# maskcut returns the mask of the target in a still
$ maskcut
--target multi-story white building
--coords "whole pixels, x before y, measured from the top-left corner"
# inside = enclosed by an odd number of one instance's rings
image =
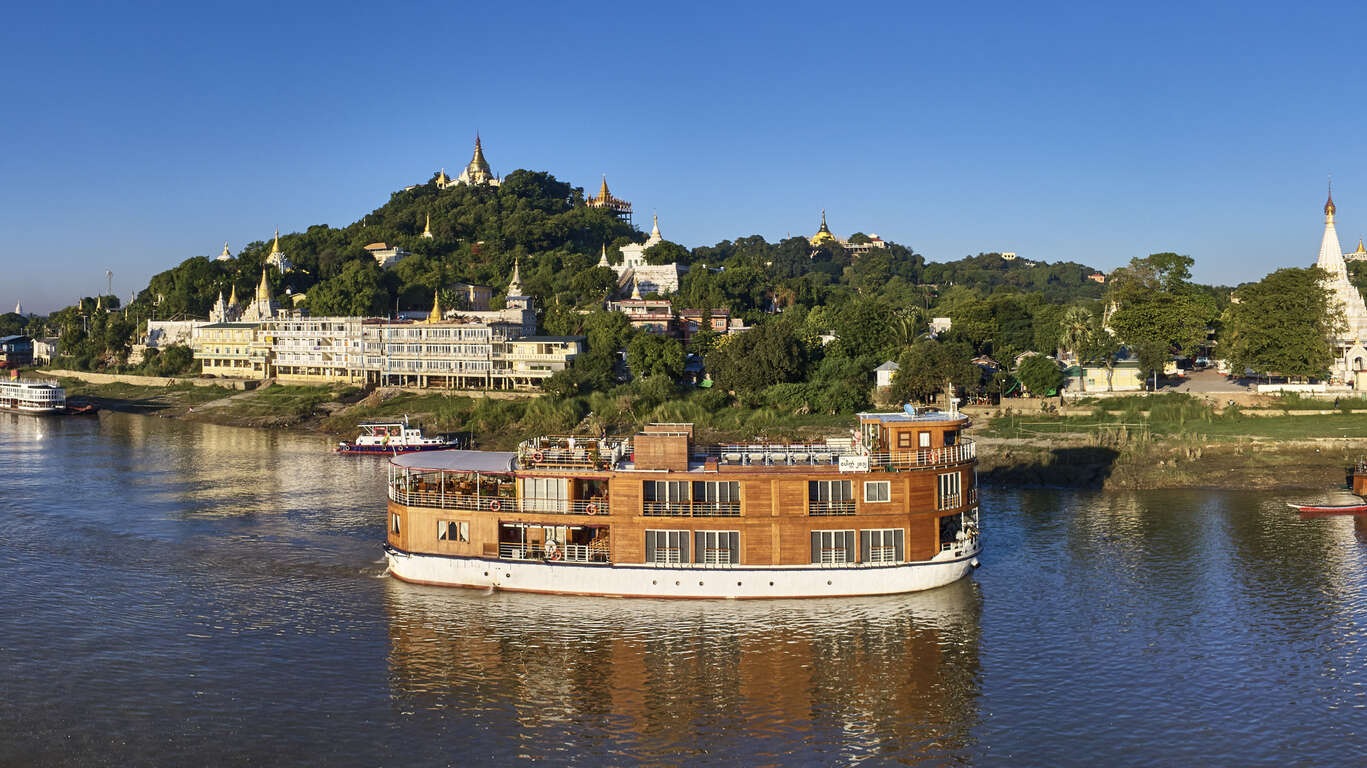
[[[400,321],[354,317],[302,317],[277,314],[254,322],[223,322],[200,325],[194,347],[205,373],[238,378],[274,378],[293,383],[333,383],[473,389],[528,389],[568,366],[584,349],[584,338],[535,336],[536,320],[533,299],[523,295],[516,265],[504,310],[445,312],[437,299],[426,320]]]

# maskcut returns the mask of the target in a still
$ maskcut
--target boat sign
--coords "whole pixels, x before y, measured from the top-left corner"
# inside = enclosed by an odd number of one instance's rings
[[[869,457],[857,455],[843,455],[839,457],[839,468],[840,472],[868,472],[870,465]]]

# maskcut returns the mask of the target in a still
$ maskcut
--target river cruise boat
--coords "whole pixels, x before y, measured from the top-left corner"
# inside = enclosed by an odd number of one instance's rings
[[[420,427],[409,426],[407,415],[402,421],[364,422],[357,424],[362,433],[353,441],[340,441],[335,449],[337,453],[358,454],[375,454],[398,455],[416,452],[444,450],[453,447],[452,441],[442,437],[425,437]]]
[[[389,469],[386,554],[391,575],[415,583],[565,594],[685,598],[794,598],[902,593],[935,588],[962,578],[976,565],[979,546],[975,444],[961,435],[968,421],[957,413],[907,413],[861,413],[854,432],[812,443],[695,444],[691,424],[653,424],[631,438],[541,437],[522,443],[516,452],[443,451],[392,458]]]
[[[66,400],[64,387],[52,382],[20,379],[0,382],[0,410],[13,411],[35,414],[60,414],[66,411]]]

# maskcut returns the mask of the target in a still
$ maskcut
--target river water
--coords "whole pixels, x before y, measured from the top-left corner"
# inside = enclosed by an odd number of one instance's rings
[[[384,460],[333,456],[325,439],[117,414],[59,420],[0,414],[0,765],[438,764],[679,764],[1147,765],[1360,764],[1367,762],[1367,530],[1349,518],[1299,521],[1276,495],[1209,491],[1130,493],[987,489],[983,497],[984,565],[967,580],[929,593],[887,598],[770,602],[644,601],[488,593],[405,585],[382,572]]]

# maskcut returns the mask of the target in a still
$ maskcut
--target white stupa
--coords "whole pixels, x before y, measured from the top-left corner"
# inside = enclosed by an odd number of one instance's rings
[[[1349,341],[1367,339],[1367,305],[1362,296],[1349,280],[1345,261],[1335,226],[1335,208],[1331,192],[1324,207],[1325,226],[1316,266],[1327,273],[1326,287],[1330,290],[1341,307],[1345,324],[1341,337]]]

